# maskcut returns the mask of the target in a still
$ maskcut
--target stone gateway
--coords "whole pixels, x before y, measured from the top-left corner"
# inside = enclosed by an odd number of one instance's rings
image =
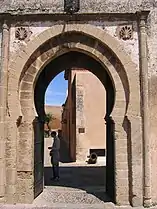
[[[106,89],[106,116],[107,148],[110,152],[107,161],[106,186],[107,192],[117,205],[148,206],[157,202],[157,139],[157,119],[156,115],[157,109],[157,52],[157,5],[155,1],[137,0],[132,1],[126,0],[119,1],[107,0],[80,0],[77,8],[73,7],[70,13],[65,10],[64,0],[46,1],[24,0],[10,1],[6,0],[0,2],[0,74],[0,203],[32,203],[34,199],[42,190],[43,174],[42,165],[44,125],[44,96],[48,85],[57,74],[66,69],[79,68],[89,69],[99,79]],[[81,111],[81,103],[79,103],[78,112],[76,116],[76,139],[79,143],[83,136],[78,132],[84,122]],[[81,95],[81,88],[79,94]]]

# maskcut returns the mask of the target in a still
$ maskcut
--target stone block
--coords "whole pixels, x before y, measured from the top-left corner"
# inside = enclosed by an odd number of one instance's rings
[[[33,82],[34,78],[34,76],[32,74],[26,73],[23,79],[23,81],[28,82]]]
[[[39,69],[35,67],[37,66],[32,65],[28,68],[28,73],[32,75],[34,78],[34,74],[36,74],[36,73]],[[27,90],[28,92],[28,89]]]
[[[128,169],[128,163],[126,162],[117,162],[116,165],[116,169],[123,170],[124,169],[125,171],[127,167]]]
[[[18,195],[14,194],[6,194],[6,200],[7,204],[16,204],[17,202],[17,197],[16,196]]]
[[[116,151],[117,155],[118,155],[122,153],[126,153],[127,155],[128,151],[127,147],[117,148],[116,146]]]
[[[0,204],[2,204],[6,203],[6,201],[5,197],[0,197]]]
[[[17,200],[17,202],[23,204],[32,204],[33,200],[34,200],[33,195],[29,194],[31,195],[25,195],[17,194],[17,198],[16,196]]]
[[[118,186],[119,187],[123,187],[124,186],[128,187],[128,178],[119,178],[117,174],[116,176],[116,188]]]
[[[20,140],[24,140],[23,139],[28,141],[29,144],[31,142],[32,144],[33,138],[33,133],[31,132],[19,132],[19,134]]]
[[[9,185],[7,181],[6,190],[6,192],[9,196],[9,194],[14,195],[16,195],[16,185]]]
[[[51,57],[54,56],[54,52],[53,49],[49,49],[49,50],[45,52],[49,58],[53,58]]]
[[[34,65],[37,70],[36,72],[40,70],[42,67],[44,63],[38,58],[39,59],[36,59],[33,63],[33,67]],[[28,72],[29,72],[29,71],[28,70]]]
[[[34,152],[33,148],[33,144],[29,142],[29,144],[27,140],[22,141],[22,139],[21,139],[18,144],[18,149],[17,164],[17,169],[23,171],[28,171],[32,170],[34,160],[33,159]]]
[[[0,86],[0,99],[1,97],[0,102],[0,107],[1,107],[5,108],[6,106],[6,93],[7,91],[6,86]]]
[[[116,162],[127,162],[128,160],[128,158],[127,153],[123,153],[116,155],[116,160],[115,158]]]
[[[2,141],[1,139],[0,144],[0,161],[3,160],[4,160],[5,156],[5,144],[4,140]]]
[[[143,201],[142,194],[140,197],[135,195],[132,197],[132,206],[135,207],[142,206],[143,205]]]
[[[28,121],[32,121],[32,123],[35,117],[34,112],[32,107],[23,107],[22,110],[21,109],[24,119],[24,120]],[[23,103],[24,103],[26,102],[29,100],[26,101],[25,99],[25,102],[24,101],[23,99],[22,102]]]
[[[18,118],[16,118],[12,121],[9,120],[7,123],[7,141],[6,139],[7,143],[10,143],[10,146],[13,142],[15,147],[16,145],[17,136],[17,132],[16,119]]]
[[[6,158],[6,168],[11,169],[16,168],[17,164],[16,166],[17,163],[15,159],[17,158]]]
[[[129,195],[127,194],[122,194],[124,195],[118,194],[116,196],[116,204],[119,205],[125,206],[126,205],[130,205],[129,200]]]
[[[0,85],[1,86],[2,86],[6,85],[7,81],[7,76],[8,72],[6,71],[1,71]]]
[[[33,90],[33,83],[30,82],[30,83],[23,81],[22,81],[21,85],[21,89],[24,90],[31,90],[29,91]]]
[[[0,122],[4,122],[6,117],[6,108],[2,107],[0,107]]]
[[[49,59],[49,57],[47,53],[45,52],[41,54],[39,58],[41,61],[42,62],[44,63],[48,61]],[[45,50],[46,50],[46,49],[45,48]]]
[[[18,181],[26,180],[33,181],[33,170],[32,169],[29,171],[23,171],[19,170],[17,171],[17,175]]]
[[[123,106],[123,109],[126,105],[126,101],[124,100],[116,100],[116,106],[119,110],[120,107],[120,110]],[[123,94],[124,96],[124,93]],[[121,116],[121,115],[120,114],[120,116]]]
[[[7,168],[6,171],[6,180],[8,185],[16,185],[16,180],[17,176],[15,175],[17,175],[17,171],[16,168]]]
[[[19,132],[32,132],[33,134],[33,124],[29,122],[23,121],[21,125],[19,127]]]
[[[6,176],[5,170],[6,171],[5,165],[3,161],[0,161],[0,184],[1,186],[5,185],[5,181],[6,182],[5,180]]]
[[[0,184],[0,199],[5,196],[5,186]],[[1,203],[1,202],[0,201],[0,203]]]
[[[125,196],[126,194],[126,197],[129,193],[129,189],[127,185],[122,186],[118,186],[117,184],[116,190],[118,194],[118,196]]]
[[[117,127],[119,128],[115,127],[115,140],[118,140],[116,141],[123,139],[125,139],[126,138],[127,140],[127,134],[123,127]]]
[[[4,134],[5,126],[4,122],[0,122],[0,141],[4,141]]]
[[[17,149],[16,144],[15,142],[17,141],[12,141],[8,142],[7,140],[6,145],[6,157],[9,158],[14,158],[15,157],[16,159],[16,147]]]
[[[18,203],[28,203],[26,204],[32,203],[34,195],[33,186],[33,180],[31,179],[18,179],[17,186],[17,191]]]
[[[33,99],[32,92],[33,91],[20,91],[20,99],[23,100],[23,99],[26,100],[31,98],[32,99]]]
[[[126,140],[128,139],[125,138],[121,139],[115,140],[116,151],[117,150],[121,148],[126,148],[127,146],[128,141]]]
[[[123,116],[125,115],[125,106],[119,106],[119,102],[118,104],[116,103],[117,106],[114,108],[113,113],[114,117]]]
[[[18,88],[18,81],[16,77],[15,76],[13,77],[14,76],[9,76],[8,86],[9,90],[14,90],[15,92]]]
[[[30,110],[32,109],[32,105],[33,101],[31,97],[30,99],[26,99],[28,100],[24,99],[20,101],[20,103],[23,111],[24,108],[26,108]]]
[[[124,179],[122,178],[127,179],[128,177],[128,173],[129,175],[127,167],[125,168],[122,170],[123,169],[120,170],[116,168],[116,171],[115,172],[118,179]],[[117,183],[118,185],[118,182]]]

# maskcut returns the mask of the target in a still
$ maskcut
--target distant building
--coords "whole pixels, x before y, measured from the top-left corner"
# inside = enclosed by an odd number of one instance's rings
[[[59,129],[61,129],[61,120],[62,108],[61,106],[57,106],[45,105],[45,111],[47,115],[48,113],[52,114],[53,119],[50,121],[48,125],[45,123],[44,128],[45,131],[49,129],[50,127],[51,131],[55,130],[55,131]]]
[[[104,87],[97,77],[90,72],[84,69],[74,69],[65,72],[65,77],[68,81],[68,96],[66,101],[63,107],[62,122],[62,129],[63,137],[67,144],[69,148],[70,154],[72,160],[86,160],[88,155],[92,152],[96,152],[99,155],[104,155],[106,147],[106,126],[104,118],[106,111],[106,91]],[[78,141],[78,135],[81,135],[81,137]],[[99,108],[96,107],[99,103]]]

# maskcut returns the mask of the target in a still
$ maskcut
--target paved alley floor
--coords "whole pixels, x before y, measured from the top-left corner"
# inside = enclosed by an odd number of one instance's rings
[[[52,175],[52,171],[51,167],[45,167],[45,187],[43,192],[34,200],[33,205],[36,206],[51,206],[54,204],[84,204],[91,207],[96,204],[103,207],[105,201],[110,201],[105,192],[105,168],[102,164],[92,165],[87,164],[82,162],[83,163],[61,163],[60,168],[60,180],[57,182],[51,181],[50,179]]]

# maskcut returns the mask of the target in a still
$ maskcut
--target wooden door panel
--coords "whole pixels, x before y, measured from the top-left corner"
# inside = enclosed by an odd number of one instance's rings
[[[34,121],[33,125],[34,127],[34,198],[35,198],[43,191],[44,183],[44,178],[43,180],[44,174],[44,126],[43,122],[40,121],[39,118],[36,118]]]

